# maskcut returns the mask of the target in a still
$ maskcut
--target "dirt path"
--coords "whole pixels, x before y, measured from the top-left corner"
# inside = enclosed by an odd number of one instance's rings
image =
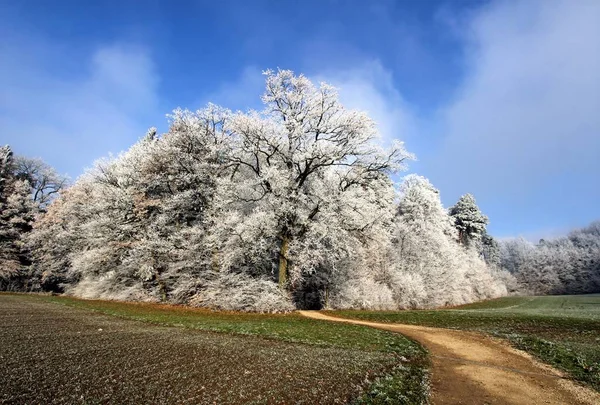
[[[546,365],[539,363],[526,353],[512,348],[503,342],[477,333],[411,325],[378,323],[332,317],[316,311],[298,311],[304,316],[316,319],[357,324],[400,333],[419,342],[429,350],[432,361],[432,401],[434,405],[451,404],[479,405],[488,404],[516,404],[521,405],[544,404],[584,404],[595,405],[600,404],[600,395],[593,390],[582,387],[563,377],[562,373]]]

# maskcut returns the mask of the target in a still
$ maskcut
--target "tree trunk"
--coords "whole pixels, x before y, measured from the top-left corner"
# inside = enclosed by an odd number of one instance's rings
[[[279,257],[279,275],[278,273],[279,278],[278,280],[280,289],[284,289],[286,287],[288,271],[288,261],[287,256],[289,245],[289,238],[286,234],[282,238]]]
[[[220,268],[219,263],[219,258],[218,256],[219,252],[217,248],[214,248],[212,251],[211,263],[211,267],[214,272],[218,272]]]
[[[158,284],[161,302],[165,302],[167,301],[167,297],[166,286],[165,284],[160,277],[160,275],[159,271],[155,271],[155,278]]]

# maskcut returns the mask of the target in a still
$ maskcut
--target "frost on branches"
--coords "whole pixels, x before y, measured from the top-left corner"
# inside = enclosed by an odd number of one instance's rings
[[[461,304],[477,300],[505,295],[506,289],[502,281],[493,275],[476,251],[467,249],[455,242],[457,238],[452,219],[441,203],[438,190],[434,188],[428,180],[420,176],[410,175],[405,178],[401,188],[401,196],[390,229],[390,238],[384,254],[387,259],[382,261],[377,271],[371,265],[372,280],[379,283],[378,294],[370,293],[372,297],[388,297],[386,306],[381,304],[382,299],[371,305],[364,305],[357,299],[356,288],[341,289],[341,293],[347,300],[340,299],[340,307],[370,307],[374,309],[419,308]],[[371,283],[370,289],[375,289]]]
[[[459,200],[449,211],[454,221],[455,226],[458,231],[458,239],[461,244],[468,246],[480,241],[484,233],[488,222],[488,218],[482,214],[478,207],[474,198],[471,194],[464,194]]]
[[[537,245],[521,238],[501,242],[501,265],[516,278],[522,292],[530,294],[577,294],[596,293],[600,292],[600,221],[596,221],[584,228],[575,230],[566,236],[550,240],[540,240]]]
[[[29,183],[22,177],[18,167],[19,157],[15,157],[9,146],[0,147],[0,290],[16,291],[31,290],[31,278],[28,273],[31,260],[24,236],[31,230],[34,219],[37,213],[37,206],[31,198],[31,189]]]
[[[394,197],[389,174],[403,168],[404,161],[413,157],[398,143],[389,150],[384,150],[375,142],[378,136],[374,122],[364,113],[345,109],[339,102],[336,90],[325,84],[315,87],[305,76],[295,76],[289,71],[271,72],[267,71],[266,91],[262,98],[266,108],[260,113],[237,113],[232,115],[224,127],[231,141],[231,149],[225,164],[231,174],[226,177],[216,205],[223,208],[217,227],[221,264],[227,269],[250,265],[252,271],[274,276],[282,288],[294,293],[306,278],[317,275],[327,282],[341,261],[350,261],[358,246],[365,243],[365,234],[387,217],[387,209]]]
[[[134,300],[164,301],[231,310],[276,312],[295,308],[372,308],[427,307],[461,303],[503,294],[506,290],[478,255],[458,244],[453,220],[442,206],[437,191],[424,177],[408,176],[399,195],[389,175],[402,170],[412,157],[399,142],[386,150],[379,146],[376,124],[364,113],[343,108],[333,87],[326,84],[314,85],[306,77],[287,71],[267,72],[263,111],[235,112],[213,105],[196,112],[177,110],[172,114],[169,132],[159,135],[152,128],[140,141],[119,156],[100,161],[48,207],[47,213],[37,222],[29,240],[34,252],[34,273],[46,289],[63,290],[76,296]]]

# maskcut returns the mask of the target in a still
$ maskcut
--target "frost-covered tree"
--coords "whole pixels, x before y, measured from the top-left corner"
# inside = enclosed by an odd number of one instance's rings
[[[458,239],[460,243],[466,246],[470,246],[479,241],[486,230],[486,226],[488,222],[488,218],[482,214],[476,203],[475,198],[470,194],[464,194],[454,206],[450,208],[449,212],[454,220],[455,227],[458,231]]]
[[[146,299],[166,300],[174,284],[179,267],[194,269],[206,262],[207,250],[202,246],[207,208],[212,200],[218,168],[220,142],[214,129],[221,118],[221,110],[210,108],[197,114],[181,111],[174,112],[169,132],[158,138],[154,129],[125,153],[116,158],[98,161],[94,168],[81,177],[63,197],[49,208],[47,218],[40,224],[32,238],[37,244],[40,254],[36,266],[52,280],[77,280],[76,284],[69,287],[77,294],[84,296],[130,296]],[[65,230],[64,241],[70,241],[67,254],[56,247],[48,250],[47,245],[65,244],[59,240],[45,243],[43,233],[53,226],[60,235]],[[56,261],[64,263],[52,273],[48,273]],[[55,257],[57,250],[62,258]]]
[[[29,158],[21,156],[17,156],[14,160],[14,169],[16,178],[27,182],[31,190],[31,197],[40,210],[45,210],[48,205],[66,186],[68,182],[68,178],[57,173],[55,169],[40,159]]]
[[[570,233],[567,238],[572,243],[573,247],[571,255],[571,276],[569,280],[564,282],[564,287],[563,292],[576,293],[595,293],[600,292],[600,221],[595,221],[588,226]]]
[[[360,284],[350,282],[347,286],[343,284],[335,303],[337,307],[355,307],[379,309],[435,307],[449,305],[455,305],[506,294],[506,289],[501,279],[493,275],[475,251],[465,249],[457,243],[456,231],[452,219],[441,203],[438,190],[426,179],[420,176],[410,175],[405,178],[401,187],[401,195],[393,225],[390,229],[390,242],[387,246],[383,243],[377,244],[382,249],[388,249],[388,254],[383,253],[385,266],[380,272],[373,272],[375,266],[371,266],[370,278]],[[360,300],[362,290],[358,289],[359,285],[367,286],[372,302],[364,297]],[[363,278],[370,273],[363,273]]]
[[[481,237],[481,252],[482,256],[487,264],[494,267],[499,268],[501,263],[500,245],[499,244],[494,237],[487,233],[485,230]]]
[[[61,193],[61,197],[56,199],[49,208],[47,213],[40,217],[33,225],[33,229],[28,238],[28,243],[31,248],[33,262],[31,271],[34,281],[43,291],[62,292],[64,284],[77,282],[70,270],[70,254],[84,247],[80,240],[84,237],[82,227],[90,216],[90,210],[87,209],[92,200],[93,196],[86,187],[77,184]]]
[[[365,113],[344,109],[334,88],[326,84],[316,87],[305,77],[285,70],[276,72],[266,71],[266,91],[262,99],[266,107],[262,112],[235,113],[224,127],[232,141],[232,150],[228,159],[232,174],[221,203],[225,210],[222,235],[223,245],[219,247],[230,267],[250,259],[254,266],[269,274],[275,261],[279,286],[293,290],[305,275],[333,268],[336,262],[350,253],[357,238],[381,219],[381,212],[394,198],[392,185],[388,174],[403,168],[403,161],[413,158],[399,142],[386,152],[376,142],[378,134],[374,123]]]
[[[277,288],[270,292],[262,281],[236,273],[223,273],[215,264],[219,256],[207,240],[207,234],[220,220],[212,208],[219,176],[232,174],[224,159],[229,150],[221,128],[229,112],[213,106],[195,113],[179,110],[172,115],[169,132],[159,137],[153,128],[137,143],[118,157],[99,161],[56,201],[51,204],[45,217],[37,225],[30,239],[35,251],[35,270],[46,289],[62,290],[81,297],[182,302],[228,309],[269,310],[286,308],[287,304]],[[240,291],[231,291],[245,282],[245,294],[255,287],[256,294],[239,297]]]
[[[502,267],[515,276],[523,292],[535,294],[548,294],[555,288],[558,282],[558,276],[554,268],[548,265],[548,254],[551,252],[546,248],[542,248],[538,249],[535,245],[523,238],[504,241],[501,246]]]
[[[99,161],[49,205],[28,239],[34,255],[33,271],[42,288],[90,298],[164,301],[229,310],[280,311],[296,307],[369,308],[427,307],[463,303],[503,293],[501,278],[489,270],[475,251],[459,245],[453,219],[440,203],[438,191],[424,178],[407,176],[399,196],[389,175],[401,169],[412,156],[399,142],[387,151],[378,146],[376,124],[364,113],[343,108],[333,87],[326,84],[316,86],[305,77],[288,71],[267,72],[263,111],[235,112],[213,105],[196,112],[175,110],[168,133],[158,134],[154,128],[128,150],[118,156]]]
[[[35,219],[40,218],[47,205],[51,200],[64,186],[67,178],[57,175],[55,170],[39,159],[31,159],[20,156],[14,156],[10,146],[0,147],[0,289],[19,290],[32,290],[38,287],[35,278],[30,273],[31,254],[27,241],[27,237],[32,228]]]
[[[405,282],[396,283],[397,300],[404,307],[413,307],[454,305],[505,294],[506,290],[501,281],[493,277],[486,265],[474,251],[464,249],[456,243],[456,231],[453,226],[453,220],[441,204],[438,190],[425,178],[412,175],[405,179],[401,191],[402,197],[398,206],[397,229],[395,235],[395,250],[397,255],[394,261],[397,273],[402,275],[401,280],[407,279],[424,285],[418,295],[413,292],[419,290]]]
[[[15,172],[15,162],[12,150],[9,146],[0,147],[0,290],[19,290],[27,288],[27,277],[26,272],[29,261],[29,253],[23,237],[31,228],[36,212],[35,207],[30,198],[30,189],[28,183],[16,177]]]
[[[588,227],[573,231],[566,237],[544,240],[535,245],[521,238],[504,241],[501,245],[501,266],[514,275],[522,291],[534,294],[572,294],[600,292],[600,222],[594,222]]]
[[[13,167],[13,153],[11,149],[8,145],[4,145],[6,146],[0,147],[0,198],[5,198],[6,194],[5,190],[9,183],[12,179]]]
[[[160,136],[153,130],[128,151],[116,158],[101,161],[48,209],[48,214],[32,236],[36,251],[36,267],[41,279],[51,285],[65,284],[70,292],[77,295],[143,299],[163,299],[227,308],[285,307],[286,291],[268,291],[266,282],[278,281],[288,292],[318,281],[327,295],[327,287],[338,268],[362,260],[361,253],[369,249],[369,239],[376,228],[392,218],[395,193],[388,173],[402,168],[405,160],[413,157],[399,144],[386,152],[377,145],[375,124],[363,113],[347,110],[339,103],[335,90],[326,84],[316,87],[307,79],[288,71],[266,72],[265,111],[236,114],[212,105],[196,113],[178,110],[174,114],[169,132]],[[226,302],[240,283],[247,285],[246,292],[256,286],[256,294],[247,296],[234,305]],[[260,291],[270,299],[271,305],[257,299]],[[61,236],[48,241],[53,233]]]

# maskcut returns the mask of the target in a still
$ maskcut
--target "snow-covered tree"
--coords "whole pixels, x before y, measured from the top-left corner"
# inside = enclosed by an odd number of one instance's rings
[[[429,307],[460,304],[486,298],[498,296],[506,293],[505,288],[500,280],[494,278],[485,264],[475,251],[463,249],[457,242],[456,231],[453,226],[453,220],[441,204],[439,192],[427,179],[412,174],[405,179],[401,189],[402,198],[399,203],[394,243],[396,255],[394,262],[396,274],[400,276],[398,282],[394,282],[397,300],[402,307]],[[423,285],[422,289],[409,285],[408,280]]]
[[[206,211],[212,200],[218,168],[220,142],[215,128],[221,117],[220,109],[210,108],[197,114],[181,111],[174,112],[170,131],[159,138],[153,129],[142,139],[119,157],[97,162],[94,168],[81,177],[63,197],[49,208],[47,216],[33,236],[40,252],[47,251],[47,259],[40,255],[37,266],[51,279],[77,280],[77,285],[70,286],[78,295],[110,297],[127,289],[131,295],[145,299],[166,300],[177,279],[176,274],[183,267],[192,272],[198,269],[210,255],[202,244],[206,225]],[[44,242],[43,233],[53,225],[61,235],[60,229],[68,230],[63,237],[71,241],[70,252],[61,259],[55,257],[56,248],[44,249],[44,245],[62,242]],[[53,274],[48,273],[57,259],[65,266]]]
[[[29,253],[23,238],[24,234],[30,231],[36,212],[35,207],[30,198],[30,190],[28,182],[18,179],[15,175],[15,163],[13,153],[9,146],[0,147],[0,290],[20,290],[27,287],[27,277],[26,272],[29,261]]]
[[[576,293],[596,293],[600,292],[600,221],[594,221],[588,226],[570,233],[567,238],[572,243],[573,249],[571,249],[571,282],[565,282],[563,292]]]
[[[354,279],[350,279],[350,283],[340,283],[339,291],[335,298],[334,305],[340,307],[354,307],[378,309],[435,307],[461,304],[481,299],[494,297],[506,294],[506,289],[501,279],[494,274],[478,256],[477,251],[465,249],[457,243],[456,231],[447,210],[442,206],[438,190],[426,179],[420,176],[410,175],[405,178],[400,189],[401,197],[398,204],[396,216],[389,230],[389,243],[378,243],[379,255],[385,264],[380,271],[374,271],[378,266],[369,265],[370,271],[361,271],[362,282],[358,283]],[[360,297],[362,293],[358,286],[368,286],[369,296]]]
[[[485,230],[481,237],[481,252],[482,256],[487,264],[491,266],[499,268],[501,263],[500,245],[499,244],[494,237],[487,233]]]
[[[535,245],[521,238],[504,241],[501,245],[501,266],[515,276],[523,292],[535,294],[572,294],[600,292],[600,220],[585,228],[573,231],[566,237],[544,240]]]
[[[386,210],[394,197],[389,174],[403,168],[404,161],[413,158],[399,142],[386,152],[376,142],[378,135],[374,122],[364,113],[345,109],[341,104],[334,88],[326,84],[316,87],[306,77],[285,70],[276,72],[266,71],[266,91],[262,99],[266,106],[262,112],[235,113],[224,127],[232,141],[232,151],[227,160],[232,173],[220,204],[224,207],[222,234],[223,245],[219,246],[228,266],[235,266],[249,259],[255,267],[269,274],[275,261],[279,285],[293,290],[305,275],[331,268],[344,256],[348,255],[361,234],[386,217],[380,213]]]
[[[475,198],[470,194],[464,194],[459,200],[449,211],[451,216],[453,217],[455,226],[458,231],[458,239],[460,243],[466,246],[470,246],[475,242],[479,242],[486,230],[486,226],[488,222],[488,218],[482,214],[476,203]]]
[[[13,176],[13,153],[10,147],[8,145],[0,147],[0,198],[6,198],[6,194],[5,189],[7,187]]]
[[[44,210],[48,205],[66,186],[68,182],[68,178],[57,173],[55,169],[40,159],[29,158],[21,156],[17,156],[14,160],[14,164],[15,176],[20,180],[26,181],[29,185],[34,203],[38,206],[40,210]]]
[[[48,206],[28,239],[34,255],[33,272],[42,288],[90,298],[165,301],[230,310],[279,311],[296,307],[369,308],[428,307],[463,303],[504,293],[501,277],[491,272],[475,251],[459,245],[453,219],[441,204],[438,192],[424,177],[407,176],[398,195],[390,176],[414,157],[398,142],[386,151],[379,146],[376,125],[365,113],[346,109],[339,101],[335,89],[326,84],[314,85],[306,77],[285,71],[267,72],[263,111],[233,112],[211,104],[198,112],[175,110],[168,133],[160,134],[153,128],[130,149],[116,157],[100,160]],[[42,181],[29,181],[29,185],[49,183]]]

